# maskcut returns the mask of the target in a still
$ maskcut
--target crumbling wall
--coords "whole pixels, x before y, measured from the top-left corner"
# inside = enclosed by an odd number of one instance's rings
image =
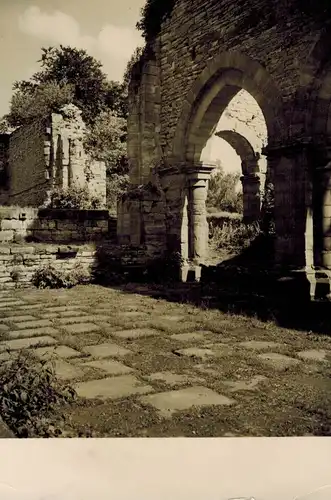
[[[40,206],[46,201],[47,193],[51,186],[51,182],[48,175],[48,170],[47,159],[45,153],[49,139],[47,135],[47,125],[45,120],[38,120],[21,127],[11,134],[9,146],[9,169],[10,202],[12,205],[25,206]]]
[[[9,149],[9,142],[10,134],[0,134],[0,204],[7,204],[9,197],[9,182],[8,171]]]
[[[12,205],[39,207],[47,201],[49,191],[54,187],[68,188],[73,187],[81,188],[87,186],[91,196],[98,198],[104,207],[106,203],[106,169],[103,162],[91,161],[84,149],[85,124],[82,119],[80,110],[75,105],[69,105],[64,107],[61,113],[54,113],[47,119],[36,120],[21,127],[11,134],[9,145],[9,157],[8,162],[10,194],[9,200]]]

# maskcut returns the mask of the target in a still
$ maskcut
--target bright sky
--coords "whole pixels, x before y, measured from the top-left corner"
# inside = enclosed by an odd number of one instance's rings
[[[68,45],[85,49],[92,55],[102,62],[105,71],[111,79],[118,80],[122,78],[127,62],[137,46],[143,44],[140,34],[134,27],[140,16],[140,10],[146,0],[91,0],[0,0],[0,59],[1,63],[0,86],[0,117],[8,111],[9,101],[12,94],[12,83],[16,80],[29,78],[39,67],[37,62],[40,58],[42,46]]]

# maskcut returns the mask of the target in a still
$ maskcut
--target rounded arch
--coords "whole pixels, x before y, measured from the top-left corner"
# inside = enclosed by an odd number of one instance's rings
[[[209,62],[190,90],[183,103],[182,112],[178,121],[174,139],[172,155],[174,160],[182,162],[189,161],[199,161],[200,156],[203,146],[215,130],[218,120],[231,99],[243,88],[255,98],[263,113],[267,126],[269,143],[279,142],[286,132],[285,120],[283,116],[283,101],[280,93],[269,74],[258,62],[239,52],[224,52]]]
[[[240,157],[242,162],[242,171],[243,175],[258,173],[259,169],[258,164],[258,160],[255,152],[252,146],[248,140],[243,136],[237,132],[232,130],[221,130],[214,135],[221,138],[228,142],[233,148]]]

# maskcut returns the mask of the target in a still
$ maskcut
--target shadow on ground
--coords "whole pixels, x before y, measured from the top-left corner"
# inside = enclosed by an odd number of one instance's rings
[[[223,312],[257,318],[263,321],[271,321],[281,327],[327,335],[331,335],[331,303],[325,300],[309,301],[309,284],[303,272],[295,277],[272,270],[273,242],[262,237],[258,237],[242,254],[214,266],[202,266],[202,274],[200,282],[182,283],[176,283],[168,279],[171,273],[167,272],[159,276],[156,269],[160,269],[160,265],[147,268],[136,263],[125,267],[125,271],[118,260],[108,264],[100,253],[98,284],[108,287],[115,287],[127,293],[137,293],[179,303],[190,303],[205,309],[217,309]],[[166,273],[167,279],[163,280]],[[107,273],[105,269],[108,265]]]

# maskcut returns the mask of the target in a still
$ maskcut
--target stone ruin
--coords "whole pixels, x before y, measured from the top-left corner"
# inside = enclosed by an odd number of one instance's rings
[[[106,207],[106,168],[103,162],[92,161],[84,149],[83,143],[85,128],[79,109],[72,105],[67,105],[58,113],[52,113],[48,118],[35,120],[17,129],[11,134],[1,134],[0,139],[0,288],[9,288],[30,286],[35,272],[50,264],[63,272],[74,272],[78,268],[85,269],[85,273],[92,278],[98,265],[98,242],[116,243],[116,219],[111,218]],[[42,207],[48,204],[51,191],[55,188],[85,188],[90,196],[99,200],[99,210],[65,210]],[[116,247],[111,252],[116,254]]]
[[[314,297],[316,277],[320,271],[330,282],[331,268],[331,193],[330,189],[331,157],[331,39],[325,21],[305,8],[301,8],[295,0],[270,3],[266,0],[243,0],[235,4],[229,0],[176,0],[169,16],[162,21],[159,34],[150,37],[142,57],[133,70],[129,92],[128,145],[132,196],[122,200],[119,210],[118,240],[135,245],[144,245],[149,255],[157,255],[166,250],[179,252],[188,267],[197,268],[204,262],[207,246],[206,198],[209,178],[214,167],[201,159],[202,150],[212,135],[223,112],[236,94],[244,89],[255,99],[263,113],[267,129],[267,143],[262,151],[266,166],[266,182],[274,186],[275,244],[274,266],[285,274],[295,272],[310,284],[309,293]],[[258,175],[256,151],[248,139],[232,132],[221,135],[242,153],[248,169],[244,189],[256,199]]]
[[[47,201],[49,192],[54,188],[87,187],[90,195],[99,199],[102,207],[106,207],[106,168],[104,162],[92,161],[86,153],[83,144],[85,125],[82,119],[80,110],[75,105],[67,105],[58,113],[52,113],[48,118],[35,120],[28,124],[20,127],[11,134],[3,134],[0,138],[0,171],[3,175],[4,182],[0,185],[0,201],[2,205],[12,205],[26,207],[40,207]]]

